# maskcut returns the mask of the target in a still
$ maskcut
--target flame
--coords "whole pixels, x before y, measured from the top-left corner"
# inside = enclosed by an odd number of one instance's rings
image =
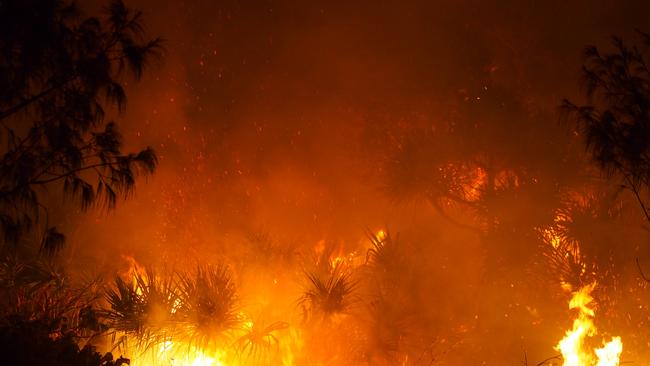
[[[545,242],[549,244],[555,249],[559,248],[562,242],[561,237],[551,228],[546,228],[542,230],[541,231],[541,235]]]
[[[595,315],[594,309],[589,306],[593,300],[591,293],[597,284],[595,282],[582,288],[574,293],[569,303],[569,309],[578,309],[579,313],[577,318],[574,320],[572,329],[567,331],[565,337],[559,342],[555,348],[562,354],[564,361],[563,366],[615,366],[619,365],[622,348],[622,342],[620,337],[614,337],[610,342],[605,342],[602,348],[590,350],[586,343],[587,338],[594,337],[597,333],[597,329],[594,324],[593,319]]]
[[[330,259],[330,266],[333,270],[340,266],[344,265],[351,266],[355,266],[359,260],[358,261],[359,257],[356,251],[343,255],[338,255]]]
[[[137,356],[132,358],[132,366],[159,366],[163,365],[176,366],[235,366],[253,364],[260,360],[251,360],[236,354],[233,349],[219,349],[215,351],[211,351],[203,350],[193,347],[181,342],[165,341],[158,347],[158,351],[136,352]],[[303,344],[303,338],[301,332],[297,329],[291,328],[287,335],[280,337],[278,345],[278,353],[277,358],[269,359],[269,363],[281,366],[294,366],[300,358],[299,356],[302,352]],[[252,322],[249,322],[243,326],[253,327]]]
[[[465,199],[471,202],[479,200],[482,194],[483,194],[484,188],[487,183],[488,177],[486,172],[484,169],[477,167],[473,171],[469,172],[468,177],[469,181],[462,185],[463,190]]]
[[[141,286],[138,283],[137,278],[138,274],[144,281],[148,281],[146,274],[146,270],[143,266],[138,263],[134,257],[126,255],[121,255],[122,259],[128,263],[128,270],[120,273],[122,277],[130,279],[135,290],[138,295],[142,295],[143,293]]]
[[[152,355],[144,353],[139,357],[133,360],[132,365],[137,366],[171,365],[176,366],[229,366],[222,360],[226,352],[218,350],[208,355],[201,350],[184,345],[180,345],[172,341],[166,341],[160,345],[158,354]]]
[[[619,365],[620,357],[622,350],[623,345],[620,337],[613,337],[611,341],[607,343],[604,343],[604,347],[594,350],[599,360],[597,366],[612,366]]]
[[[302,359],[303,345],[303,336],[300,330],[290,326],[286,331],[267,336],[270,347],[268,351],[268,358],[258,357],[248,357],[236,347],[236,343],[226,344],[221,348],[216,348],[203,349],[187,342],[167,340],[161,343],[156,347],[143,350],[140,344],[131,344],[135,357],[131,357],[131,365],[136,366],[235,366],[271,364],[281,366],[293,366]],[[248,319],[242,323],[242,330],[252,331],[257,325],[253,320]]]
[[[281,360],[281,364],[284,366],[294,366],[297,362],[298,355],[302,353],[302,351],[304,344],[303,337],[301,333],[298,329],[292,327],[289,332],[289,334],[283,342],[282,340],[280,344]]]

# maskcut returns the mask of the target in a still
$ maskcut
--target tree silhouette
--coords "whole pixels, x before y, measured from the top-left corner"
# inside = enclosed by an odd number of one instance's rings
[[[650,71],[645,59],[647,49],[641,49],[636,46],[629,47],[618,37],[613,38],[614,51],[610,53],[601,53],[596,46],[588,46],[584,51],[585,59],[583,73],[586,90],[587,105],[578,105],[568,100],[564,100],[560,108],[577,122],[578,131],[583,137],[590,155],[605,173],[610,177],[616,177],[622,181],[623,185],[633,193],[647,220],[650,221],[650,212],[644,198],[650,185]],[[650,35],[638,31],[644,48],[650,45]]]
[[[385,185],[390,196],[401,200],[413,197],[425,200],[447,220],[457,226],[469,229],[481,235],[520,226],[522,231],[550,221],[558,198],[554,193],[559,185],[566,185],[568,178],[557,170],[560,164],[573,169],[574,161],[568,157],[563,139],[564,131],[549,128],[545,114],[530,107],[520,95],[486,76],[481,82],[450,97],[451,111],[425,126],[417,126],[398,137],[396,147],[389,147],[383,168]],[[532,215],[528,209],[532,204],[540,208]]]
[[[160,38],[146,38],[142,22],[142,14],[128,9],[121,0],[112,0],[105,9],[105,17],[84,17],[74,3],[66,0],[8,0],[0,2],[0,230],[5,246],[23,243],[30,238],[29,233],[36,232],[39,238],[41,251],[52,254],[62,246],[65,237],[54,227],[49,224],[43,196],[48,188],[62,189],[65,197],[73,199],[85,210],[97,203],[113,209],[119,197],[126,198],[133,190],[137,174],[152,174],[157,164],[156,155],[151,148],[128,154],[122,152],[122,139],[114,122],[104,120],[108,107],[124,113],[126,102],[123,80],[130,74],[138,81],[152,58],[160,55]]]
[[[561,126],[552,123],[546,112],[528,101],[517,88],[501,83],[489,74],[449,98],[450,109],[432,121],[414,122],[414,127],[396,138],[395,146],[387,146],[386,163],[382,166],[385,185],[390,195],[400,200],[409,199],[430,204],[447,222],[472,234],[480,245],[480,254],[471,256],[480,259],[481,282],[476,310],[475,334],[482,338],[521,333],[521,324],[530,324],[530,315],[523,307],[512,309],[512,304],[534,304],[539,293],[533,290],[533,286],[541,286],[541,282],[530,282],[531,269],[545,261],[539,249],[543,244],[538,229],[554,223],[556,211],[572,188],[583,183],[585,178],[576,177],[582,166],[569,152],[568,136]],[[485,359],[496,359],[511,346],[504,342],[485,348],[479,346],[478,351]],[[511,321],[504,323],[495,315],[508,312]],[[502,291],[511,286],[525,290],[519,291]],[[423,269],[422,274],[431,273]]]
[[[62,366],[120,366],[130,364],[130,360],[122,357],[115,358],[110,352],[103,355],[97,352],[95,347],[88,345],[80,348],[74,336],[69,332],[60,333],[57,329],[56,321],[60,323],[60,319],[48,321],[40,320],[27,320],[20,317],[11,317],[1,320],[0,325],[0,352],[4,364],[31,366],[43,365]]]

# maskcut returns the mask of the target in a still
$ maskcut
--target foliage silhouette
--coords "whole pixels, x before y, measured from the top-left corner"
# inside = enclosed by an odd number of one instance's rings
[[[114,108],[119,112],[125,111],[126,99],[123,81],[128,73],[138,80],[152,59],[160,55],[161,41],[157,38],[146,38],[142,22],[142,14],[128,9],[121,0],[112,0],[106,8],[105,18],[84,17],[74,2],[63,0],[10,0],[0,3],[0,230],[5,245],[24,242],[32,231],[38,232],[41,251],[51,255],[60,249],[65,237],[49,222],[45,194],[49,187],[62,189],[66,197],[74,199],[84,211],[97,203],[112,209],[119,198],[126,198],[134,190],[136,175],[153,173],[158,162],[151,147],[135,153],[122,153],[122,139],[115,122],[105,120],[108,109]]]
[[[642,48],[626,45],[621,38],[613,37],[614,52],[602,54],[596,46],[588,46],[584,52],[585,59],[583,73],[587,104],[579,105],[567,100],[562,101],[561,110],[577,123],[578,132],[583,136],[587,149],[594,160],[608,176],[620,178],[625,187],[633,193],[646,219],[650,222],[650,212],[643,197],[650,185],[650,71],[646,63],[647,48],[650,44],[650,35],[637,31],[642,41]]]
[[[389,232],[383,232],[376,234],[369,230],[367,230],[366,234],[371,244],[371,248],[368,249],[366,255],[366,264],[381,272],[386,272],[397,269],[404,264],[404,258],[403,254],[400,250],[399,241],[399,234],[394,239]]]
[[[60,333],[55,325],[56,321],[30,320],[17,316],[13,316],[3,320],[0,324],[0,351],[3,363],[10,365],[31,366],[49,365],[54,366],[118,366],[130,364],[130,360],[121,357],[116,360],[110,352],[102,355],[95,351],[94,347],[87,345],[80,349],[75,338],[72,333]]]
[[[342,314],[348,311],[351,305],[357,301],[354,292],[357,286],[357,282],[352,278],[352,274],[339,266],[331,270],[329,274],[323,275],[315,271],[305,273],[308,281],[307,287],[297,302],[302,307],[305,320],[313,319],[317,316],[321,316],[324,321],[325,320],[336,314]]]
[[[168,335],[164,330],[170,328],[179,298],[177,282],[170,278],[163,278],[149,269],[145,273],[135,272],[131,281],[124,280],[116,275],[113,288],[106,289],[106,297],[111,309],[104,312],[104,317],[115,335],[119,334],[135,336],[138,345],[144,348],[160,344],[165,341]]]
[[[99,298],[100,287],[97,279],[89,281],[78,287],[74,286],[70,278],[58,268],[42,260],[28,263],[14,258],[4,258],[1,263],[0,272],[0,350],[3,356],[3,362],[14,365],[57,365],[112,366],[128,364],[129,360],[120,358],[115,361],[110,353],[103,356],[95,351],[92,343],[107,330],[94,306]]]
[[[179,274],[180,284],[179,288],[181,301],[179,307],[178,316],[184,327],[181,336],[196,346],[207,348],[214,346],[228,337],[233,330],[239,328],[241,321],[238,309],[238,297],[232,271],[225,263],[216,265],[199,267],[193,275]]]
[[[290,324],[282,321],[277,321],[267,325],[260,316],[254,321],[249,321],[244,324],[244,334],[237,339],[237,344],[238,353],[245,362],[251,362],[257,364],[270,364],[273,355],[268,351],[272,350],[279,351],[279,347],[280,341],[276,335],[279,331],[287,329]]]
[[[78,336],[89,340],[105,330],[105,326],[99,321],[97,312],[93,307],[101,296],[98,278],[85,281],[80,285],[73,284],[71,280],[61,269],[44,260],[36,260],[29,262],[13,257],[5,257],[0,262],[0,319],[5,319],[15,315],[23,319],[47,321],[60,320],[65,322],[60,325],[63,331],[74,332]]]
[[[103,313],[117,346],[128,345],[128,337],[134,338],[136,347],[146,350],[170,340],[181,341],[189,346],[203,348],[214,346],[228,337],[229,333],[238,328],[241,320],[237,308],[237,294],[232,274],[227,266],[220,264],[215,266],[200,267],[193,273],[177,273],[173,276],[161,276],[149,269],[143,272],[134,271],[131,280],[125,280],[117,276],[112,287],[106,291],[106,299],[110,308]]]
[[[440,121],[423,126],[418,125],[399,133],[394,146],[386,145],[387,157],[384,167],[384,184],[388,194],[398,200],[425,199],[445,219],[456,226],[484,235],[516,225],[534,227],[547,217],[534,217],[535,222],[520,222],[524,215],[515,214],[513,201],[521,201],[522,195],[530,200],[553,191],[563,177],[557,173],[558,163],[553,165],[537,157],[541,150],[563,164],[571,164],[573,159],[567,159],[560,140],[553,133],[562,134],[561,130],[550,130],[543,115],[530,109],[523,96],[485,75],[477,84],[465,89],[456,96],[450,97],[450,111],[439,117]],[[554,206],[546,200],[534,203],[540,205],[539,216],[549,216]]]

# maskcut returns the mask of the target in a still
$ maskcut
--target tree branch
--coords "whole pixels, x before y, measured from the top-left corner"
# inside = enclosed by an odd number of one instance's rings
[[[647,277],[646,276],[642,269],[640,265],[639,259],[638,257],[636,258],[635,259],[638,271],[641,276],[645,281],[650,283],[650,279]]]
[[[54,177],[46,179],[33,181],[28,184],[30,185],[40,185],[50,183],[70,176],[79,172],[96,168],[101,167],[113,166],[119,163],[114,161],[112,162],[99,163],[85,166],[75,169],[69,171],[64,174],[56,175]]]
[[[439,203],[432,199],[428,199],[431,204],[442,217],[454,225],[463,229],[472,231],[480,235],[482,232],[479,228],[460,222],[448,215],[440,205]]]
[[[634,194],[645,216],[646,220],[646,221],[650,222],[650,214],[640,196],[640,194],[636,186],[631,180],[628,175],[626,175],[625,180],[629,185],[630,188]]]
[[[53,92],[61,88],[76,78],[74,76],[69,78],[63,82],[56,84],[22,101],[15,106],[11,107],[4,111],[0,111],[0,121],[1,121],[18,112],[35,102]]]

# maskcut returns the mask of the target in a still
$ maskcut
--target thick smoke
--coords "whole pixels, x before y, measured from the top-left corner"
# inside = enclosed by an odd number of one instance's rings
[[[129,109],[120,124],[128,146],[152,145],[158,152],[161,165],[154,178],[139,183],[135,196],[110,213],[96,212],[82,215],[68,228],[70,261],[85,271],[121,271],[128,266],[127,256],[156,267],[191,268],[198,263],[225,261],[235,268],[243,298],[286,322],[300,320],[299,296],[304,284],[304,271],[317,263],[324,250],[334,256],[356,253],[363,262],[371,245],[366,231],[387,230],[404,244],[404,259],[397,273],[404,278],[396,301],[418,317],[404,319],[385,309],[386,322],[402,323],[411,348],[424,350],[422,355],[446,364],[516,364],[526,356],[532,365],[551,355],[570,318],[557,273],[549,270],[538,228],[553,223],[555,211],[576,198],[614,190],[587,165],[580,139],[570,133],[570,125],[560,123],[557,107],[563,97],[581,101],[580,80],[581,50],[590,43],[606,47],[610,35],[617,34],[634,41],[634,27],[649,30],[647,2],[581,1],[522,2],[448,1],[393,2],[265,1],[133,1],[128,5],[143,10],[149,33],[163,36],[167,52],[163,63],[153,65],[142,83],[129,85]],[[623,220],[582,213],[586,222],[574,224],[582,231],[584,253],[604,271],[596,276],[613,285],[601,295],[603,311],[624,308],[605,320],[624,336],[648,319],[625,317],[636,302],[622,297],[618,284],[635,281],[634,257],[647,251],[636,210],[630,203]],[[497,197],[487,213],[464,205],[439,208],[433,167],[447,161],[471,164],[472,158],[497,167],[515,193]],[[358,322],[372,323],[372,310],[356,310]],[[476,233],[497,222],[501,230],[491,236]],[[359,297],[372,290],[361,286]]]

